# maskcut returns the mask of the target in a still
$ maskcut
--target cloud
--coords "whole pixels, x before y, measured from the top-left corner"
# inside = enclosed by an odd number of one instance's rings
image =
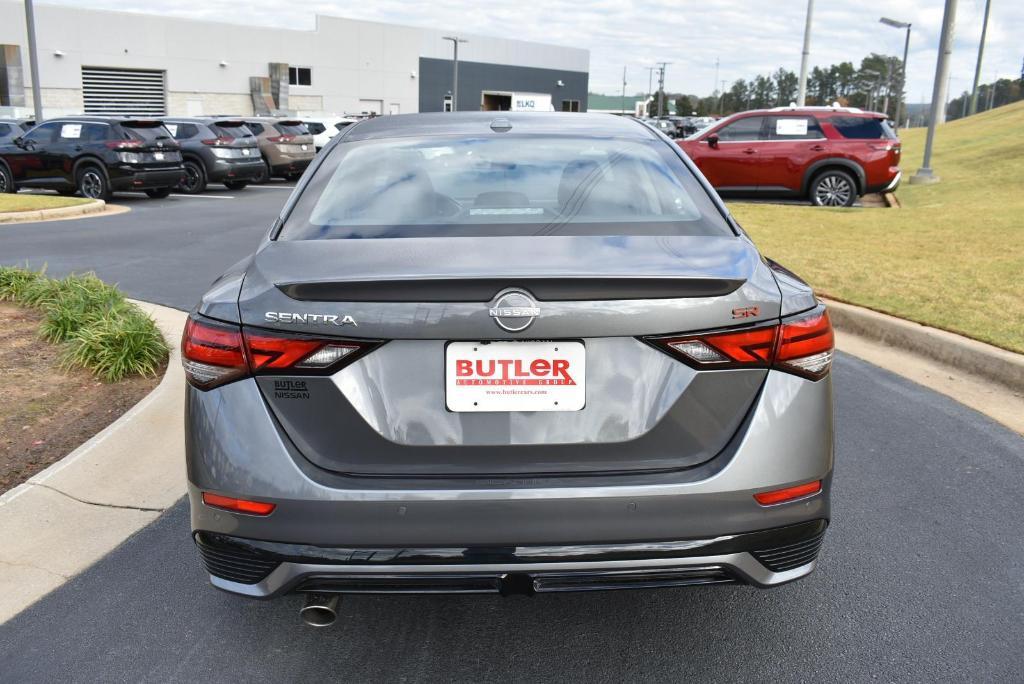
[[[78,6],[303,29],[313,29],[318,14],[444,29],[461,32],[516,38],[590,49],[591,91],[610,93],[620,92],[623,65],[627,68],[627,94],[648,90],[648,67],[659,61],[671,62],[666,75],[666,89],[707,95],[724,79],[726,83],[783,68],[799,71],[806,4],[803,0],[647,0],[518,0],[514,2],[373,0],[330,2],[283,3],[278,0],[247,0],[245,4],[217,3],[201,0],[75,0]],[[818,1],[815,9],[811,45],[811,66],[844,61],[856,62],[870,52],[902,54],[904,33],[878,23],[881,14],[913,23],[908,70],[908,98],[915,102],[930,99],[942,18],[942,0],[889,0],[876,6],[860,0]],[[994,0],[981,81],[1018,76],[1024,55],[1019,38],[1024,30],[1024,3]],[[960,0],[951,71],[953,95],[971,87],[985,0]]]

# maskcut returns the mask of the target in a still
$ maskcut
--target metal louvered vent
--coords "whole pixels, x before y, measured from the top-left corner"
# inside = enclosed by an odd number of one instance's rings
[[[798,542],[776,547],[751,552],[758,560],[772,571],[779,572],[790,570],[806,564],[816,559],[824,537],[825,529],[812,537]]]
[[[166,114],[165,72],[161,70],[136,70],[89,67],[82,67],[82,82],[85,114],[144,116],[162,116]]]
[[[206,535],[201,532],[196,534],[194,539],[207,569],[210,574],[230,581],[245,584],[255,584],[264,578],[281,562],[277,559],[263,556],[244,547],[230,544],[219,541],[216,535]]]

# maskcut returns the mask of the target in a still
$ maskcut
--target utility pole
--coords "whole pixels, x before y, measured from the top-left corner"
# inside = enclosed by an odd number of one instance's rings
[[[720,62],[718,57],[716,57],[715,64],[715,76],[713,84],[713,87],[717,87],[719,80],[719,68]]]
[[[974,115],[977,110],[977,105],[979,82],[981,74],[983,54],[985,44],[991,4],[991,0],[986,0],[982,29],[979,45],[977,61],[970,102],[969,114]]]
[[[25,0],[26,29],[27,30],[31,80],[32,84],[33,100],[35,121],[37,124],[43,121],[42,106],[42,92],[39,74],[33,6],[32,0]]]
[[[659,118],[663,116],[664,95],[664,80],[666,67],[673,63],[667,62],[658,62],[659,70],[659,82],[658,105],[658,116]]]
[[[627,83],[626,78],[626,66],[625,64],[623,69],[622,92],[622,96],[620,109],[621,113],[625,114],[625,92]]]
[[[443,39],[453,42],[453,75],[452,98],[452,112],[458,111],[458,49],[459,43],[465,43],[469,41],[455,36],[444,36]]]
[[[649,72],[649,82],[648,86],[647,97],[644,105],[645,115],[649,117],[649,106],[648,104],[652,98],[653,77],[653,73],[658,67],[646,67]]]
[[[724,91],[725,83],[725,79],[721,79],[721,88],[719,92],[718,106],[717,108],[719,114],[724,114],[723,109]]]
[[[944,120],[944,114],[945,88],[947,84],[949,65],[953,42],[953,34],[957,5],[957,0],[945,0],[944,16],[940,40],[930,111],[930,116],[922,165],[908,181],[912,184],[923,184],[939,182],[939,177],[935,176],[931,164],[931,159],[936,126]]]
[[[808,65],[810,50],[810,40],[814,0],[808,0],[807,6],[805,27],[798,90],[797,106],[801,107],[805,106],[807,86],[807,81]]]
[[[886,89],[882,111],[884,113],[888,116],[888,111],[890,94],[892,82],[892,62],[887,60],[886,66],[885,83],[885,87]],[[898,127],[898,119],[897,121],[897,129]]]

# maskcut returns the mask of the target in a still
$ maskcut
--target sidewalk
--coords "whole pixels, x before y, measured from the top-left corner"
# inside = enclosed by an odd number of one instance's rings
[[[185,384],[177,346],[186,316],[183,312],[142,302],[135,302],[155,318],[172,350],[166,374],[158,386],[127,413],[66,457],[0,497],[0,551],[0,623],[7,620],[101,558],[183,496],[185,488],[182,411]]]

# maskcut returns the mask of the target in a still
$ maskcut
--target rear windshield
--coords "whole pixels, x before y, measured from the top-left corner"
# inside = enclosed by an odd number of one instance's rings
[[[326,128],[324,124],[317,122],[306,122],[305,125],[310,134],[318,135],[326,130]]]
[[[345,128],[351,125],[354,122],[343,121],[345,122],[338,122],[335,124],[335,128],[339,131],[343,130]]]
[[[273,124],[275,128],[281,135],[291,135],[295,136],[304,135],[308,135],[308,131],[303,123],[299,122],[291,122],[285,123],[282,122]]]
[[[170,132],[163,126],[161,122],[138,122],[134,123],[125,123],[121,125],[130,140],[137,140],[146,142],[171,138]]]
[[[832,124],[843,137],[849,139],[895,139],[897,135],[887,121],[879,118],[857,117],[835,117],[830,120]]]
[[[250,137],[254,134],[247,126],[240,122],[220,122],[210,126],[211,130],[215,132],[219,137],[238,138]]]
[[[507,135],[491,137],[465,138],[460,137],[408,138],[349,143],[335,147],[302,193],[279,235],[280,239],[371,238],[443,236],[570,235],[732,235],[731,230],[700,185],[672,149],[660,140],[636,140]]]

